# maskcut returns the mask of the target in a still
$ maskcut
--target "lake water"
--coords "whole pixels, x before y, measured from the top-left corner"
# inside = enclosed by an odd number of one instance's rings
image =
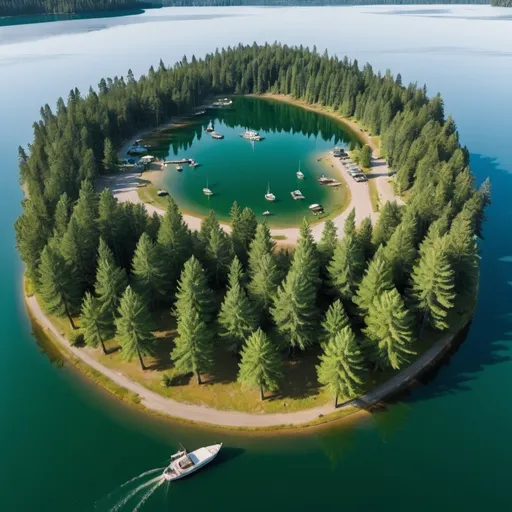
[[[512,288],[512,247],[511,226],[512,162],[512,24],[510,11],[481,6],[433,7],[371,7],[362,8],[220,9],[165,9],[135,16],[0,28],[0,148],[2,156],[0,188],[2,211],[0,257],[2,347],[0,365],[0,510],[10,511],[83,511],[112,509],[140,485],[139,501],[152,488],[151,473],[121,488],[122,484],[145,471],[162,467],[170,452],[181,442],[190,448],[220,440],[228,447],[213,468],[176,484],[156,488],[141,510],[322,510],[340,508],[348,510],[505,510],[509,508],[512,414],[508,398],[512,383],[511,338]],[[130,68],[138,75],[161,58],[170,64],[185,54],[199,56],[220,46],[277,40],[289,44],[304,44],[370,62],[376,70],[400,72],[405,81],[426,82],[430,93],[442,92],[447,112],[456,118],[462,142],[470,148],[472,167],[479,183],[488,175],[493,181],[493,206],[489,209],[483,244],[479,304],[466,342],[427,386],[421,386],[388,410],[358,422],[296,436],[258,437],[206,430],[154,419],[125,407],[46,354],[32,337],[21,295],[21,265],[14,248],[13,222],[20,212],[21,195],[16,168],[16,147],[31,140],[31,126],[44,102],[51,103],[77,85],[83,92],[103,76],[124,74]],[[137,499],[119,510],[134,510]]]
[[[228,220],[230,209],[235,199],[241,208],[250,207],[260,221],[264,220],[263,212],[269,211],[268,222],[274,226],[296,226],[303,217],[314,220],[307,206],[313,203],[323,204],[326,216],[339,211],[346,205],[346,185],[334,188],[320,185],[317,180],[322,174],[338,180],[339,174],[325,154],[337,144],[347,147],[354,138],[332,119],[285,103],[260,99],[235,97],[231,108],[209,109],[205,115],[188,119],[185,126],[162,133],[158,132],[144,141],[151,144],[151,154],[165,160],[195,159],[201,166],[193,168],[185,165],[183,172],[176,172],[176,165],[168,165],[160,180],[160,186],[169,191],[184,212],[205,216],[212,208],[220,220]],[[265,139],[253,142],[239,136],[247,129],[255,130]],[[218,133],[225,137],[220,140],[212,138],[206,130],[210,122]],[[294,200],[290,193],[298,189],[302,192],[305,200]],[[264,196],[269,188],[276,197],[275,201],[267,201]],[[202,189],[207,186],[213,191],[213,196],[205,196]],[[300,166],[305,179],[298,179],[296,174]]]

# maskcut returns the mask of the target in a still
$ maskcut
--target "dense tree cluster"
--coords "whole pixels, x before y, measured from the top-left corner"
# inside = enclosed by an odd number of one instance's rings
[[[452,316],[474,296],[478,277],[478,254],[476,238],[481,232],[484,210],[490,199],[487,181],[477,191],[468,164],[468,151],[460,147],[454,122],[444,117],[442,98],[428,98],[423,87],[403,86],[398,76],[374,74],[368,64],[361,71],[357,63],[302,48],[274,45],[240,46],[167,68],[162,64],[137,81],[130,72],[127,77],[100,81],[98,93],[91,89],[84,98],[77,89],[71,91],[67,103],[59,99],[55,114],[48,105],[41,109],[41,120],[34,125],[34,139],[27,153],[20,147],[21,180],[29,196],[23,203],[24,211],[15,224],[18,250],[48,312],[70,318],[80,313],[85,342],[104,348],[104,341],[116,333],[126,358],[137,357],[144,369],[144,356],[153,351],[151,312],[166,307],[177,319],[177,335],[171,357],[177,370],[201,376],[212,371],[218,349],[241,355],[239,381],[272,392],[279,384],[281,352],[298,353],[320,344],[323,352],[318,369],[319,381],[332,391],[334,398],[353,395],[364,388],[362,373],[368,369],[401,368],[415,352],[415,341],[430,330],[446,331]],[[190,232],[172,198],[164,216],[148,216],[145,206],[118,202],[109,189],[95,191],[92,180],[116,167],[115,148],[136,131],[192,109],[212,93],[255,93],[268,91],[290,95],[312,103],[328,104],[345,115],[354,115],[382,137],[382,143],[401,189],[409,191],[407,207],[387,202],[375,227],[369,218],[356,227],[354,210],[347,217],[343,233],[338,233],[333,222],[326,222],[321,240],[316,244],[307,221],[302,222],[298,243],[292,255],[277,251],[267,224],[258,224],[252,211],[234,204],[230,215],[232,231],[228,236],[211,211],[198,232]]]
[[[501,7],[512,7],[512,0],[492,0],[491,3],[491,5]]]
[[[124,9],[149,6],[150,4],[142,0],[0,0],[0,16],[12,16],[26,14],[67,14],[83,12],[108,11],[122,10]]]

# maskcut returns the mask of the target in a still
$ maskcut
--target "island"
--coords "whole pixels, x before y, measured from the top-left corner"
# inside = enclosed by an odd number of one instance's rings
[[[355,398],[365,403],[392,393],[440,355],[471,318],[478,288],[479,260],[477,238],[481,236],[485,207],[491,202],[489,181],[477,188],[469,167],[469,153],[460,143],[454,120],[445,116],[442,96],[428,97],[426,88],[403,84],[400,75],[374,73],[371,66],[301,47],[254,44],[221,50],[202,59],[186,58],[171,68],[162,63],[137,81],[132,74],[100,81],[97,91],[71,90],[67,102],[59,98],[55,112],[45,104],[28,151],[19,147],[20,177],[26,196],[22,213],[15,225],[17,248],[26,266],[26,295],[33,319],[70,347],[75,356],[134,394],[149,408],[183,418],[232,426],[304,424],[353,408]],[[308,108],[322,110],[353,127],[365,144],[353,156],[362,166],[384,157],[396,199],[384,203],[374,218],[357,219],[357,208],[345,211],[341,226],[333,218],[315,226],[315,233],[307,219],[298,219],[296,244],[279,248],[266,221],[259,222],[251,209],[233,203],[228,229],[223,229],[213,210],[192,230],[169,193],[164,211],[149,211],[143,203],[117,200],[122,187],[98,187],[105,175],[124,176],[117,151],[144,131],[202,108],[214,97],[269,94]]]

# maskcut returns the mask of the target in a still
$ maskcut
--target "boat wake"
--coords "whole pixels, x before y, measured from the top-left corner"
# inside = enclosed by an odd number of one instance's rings
[[[95,506],[95,510],[99,510],[113,512],[122,512],[124,508],[133,512],[140,511],[145,503],[151,496],[165,481],[161,474],[164,468],[155,468],[142,473],[124,483],[110,493],[104,498],[96,502]],[[153,475],[158,472],[157,476]]]

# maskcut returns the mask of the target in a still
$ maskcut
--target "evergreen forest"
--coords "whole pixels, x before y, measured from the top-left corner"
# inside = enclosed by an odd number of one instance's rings
[[[423,340],[437,337],[471,312],[478,282],[479,260],[477,238],[482,236],[485,207],[490,203],[490,186],[487,180],[478,189],[469,167],[469,153],[460,143],[455,121],[445,115],[442,97],[428,96],[426,87],[403,83],[400,75],[375,73],[370,65],[300,47],[255,44],[219,50],[201,59],[185,57],[171,68],[161,63],[137,80],[129,70],[126,76],[103,79],[86,93],[74,89],[53,108],[43,105],[28,149],[19,148],[20,180],[26,194],[22,213],[15,224],[17,248],[26,266],[26,274],[47,312],[66,318],[87,345],[105,349],[104,341],[117,337],[124,358],[137,360],[142,368],[155,348],[155,319],[163,310],[176,320],[176,334],[170,356],[177,372],[194,375],[199,384],[212,370],[220,353],[231,353],[240,361],[238,378],[245,387],[259,389],[261,397],[279,388],[283,358],[301,358],[304,353],[318,350],[317,377],[336,402],[364,391],[370,372],[400,369],[412,361]],[[222,230],[212,210],[197,233],[189,230],[171,197],[165,215],[149,216],[143,204],[119,203],[109,189],[97,190],[94,185],[98,176],[118,171],[117,149],[142,129],[148,129],[199,107],[212,95],[269,93],[286,94],[309,103],[327,106],[345,116],[354,116],[362,126],[381,137],[381,150],[395,174],[395,188],[406,200],[406,206],[386,202],[375,225],[368,218],[357,227],[352,211],[341,234],[330,220],[326,222],[321,240],[315,242],[306,219],[301,223],[299,240],[293,251],[277,250],[268,225],[257,222],[253,211],[235,203],[231,212],[231,234]]]
[[[84,12],[112,11],[152,6],[147,2],[136,0],[0,0],[0,16],[10,16],[36,14],[68,14]]]
[[[358,5],[388,5],[455,4],[489,4],[489,0],[357,0],[0,0],[0,16],[10,16],[36,14],[66,14],[86,12],[117,11],[138,8],[177,7],[226,6],[315,6]],[[510,0],[493,0],[493,5],[510,6]]]

